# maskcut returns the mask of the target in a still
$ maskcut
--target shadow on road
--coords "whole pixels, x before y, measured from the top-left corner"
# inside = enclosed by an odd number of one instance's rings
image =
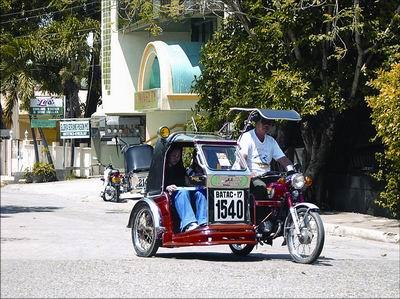
[[[185,252],[179,253],[173,252],[175,253],[159,253],[155,256],[159,258],[174,259],[182,260],[189,259],[195,259],[204,261],[223,262],[256,262],[272,260],[278,260],[294,262],[290,254],[273,254],[253,253],[247,256],[243,257],[236,256],[230,253],[208,252]],[[319,266],[333,266],[327,261],[333,259],[321,257],[312,265]]]
[[[11,205],[7,205],[5,206],[1,206],[0,211],[1,217],[3,218],[10,217],[5,215],[10,214],[25,213],[36,212],[52,212],[59,209],[62,209],[62,207],[48,206],[35,206],[31,207],[21,206]]]
[[[173,252],[175,253],[159,253],[155,256],[159,258],[176,259],[194,259],[207,261],[222,262],[257,262],[265,260],[277,260],[275,259],[284,260],[292,260],[289,254],[270,254],[254,253],[247,256],[243,257],[236,256],[230,253],[208,252],[187,252],[179,253]]]

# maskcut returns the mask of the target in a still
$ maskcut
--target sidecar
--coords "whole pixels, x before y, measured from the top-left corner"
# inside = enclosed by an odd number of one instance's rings
[[[147,257],[155,255],[159,247],[170,247],[233,244],[253,245],[257,243],[255,230],[251,219],[250,178],[250,173],[243,158],[240,154],[237,141],[224,139],[220,136],[211,134],[179,132],[169,135],[169,130],[165,127],[160,130],[161,135],[156,144],[153,153],[153,157],[149,171],[144,197],[135,204],[130,215],[128,225],[131,230],[133,246],[138,256]],[[194,186],[186,187],[192,190],[205,189],[208,204],[208,220],[206,224],[191,231],[181,232],[179,228],[180,220],[177,214],[172,198],[165,190],[166,160],[167,155],[172,146],[181,146],[183,150],[183,162],[195,151],[198,162],[203,171],[202,175],[190,177]],[[162,136],[163,132],[167,133]]]

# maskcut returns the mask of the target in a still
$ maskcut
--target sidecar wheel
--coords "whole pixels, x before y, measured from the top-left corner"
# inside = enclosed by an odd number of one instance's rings
[[[141,257],[149,257],[154,256],[160,246],[161,240],[157,238],[155,226],[154,217],[152,212],[150,208],[146,204],[142,204],[135,213],[133,218],[132,233],[132,239],[133,245],[137,255]]]
[[[116,201],[118,195],[117,194],[118,191],[113,185],[109,184],[105,187],[103,194],[102,192],[102,197],[104,201]]]
[[[254,249],[255,245],[249,244],[230,244],[229,246],[233,254],[237,255],[238,256],[246,256],[251,253],[252,250]]]
[[[290,254],[296,263],[310,264],[316,261],[320,255],[324,245],[325,233],[322,221],[318,212],[310,211],[307,214],[307,208],[300,208],[297,210],[301,234],[299,237],[295,232],[294,226],[292,218],[288,219],[286,240],[287,238],[287,244]]]

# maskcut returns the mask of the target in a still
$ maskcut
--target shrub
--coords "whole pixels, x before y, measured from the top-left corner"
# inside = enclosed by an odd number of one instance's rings
[[[48,182],[55,181],[57,180],[56,173],[54,169],[51,164],[42,162],[39,162],[34,164],[32,172],[33,176],[35,182]]]
[[[32,183],[33,181],[33,173],[31,171],[30,172],[28,168],[25,168],[24,173],[22,178],[25,179],[26,184],[27,183]]]
[[[376,137],[380,139],[384,146],[384,153],[377,156],[380,166],[379,172],[375,175],[378,180],[384,181],[386,185],[384,190],[380,195],[377,203],[382,207],[389,209],[393,216],[399,218],[400,216],[400,63],[394,63],[389,70],[380,70],[376,79],[369,82],[369,85],[378,91],[378,95],[368,97],[367,101],[372,110],[372,123],[375,125],[377,133]]]

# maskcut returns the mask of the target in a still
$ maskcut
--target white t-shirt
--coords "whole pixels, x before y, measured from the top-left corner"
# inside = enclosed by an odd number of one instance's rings
[[[278,144],[274,138],[268,135],[266,135],[263,142],[260,141],[256,135],[254,129],[243,134],[239,142],[240,147],[240,151],[243,155],[247,155],[246,162],[250,170],[258,175],[262,174],[270,170],[270,164],[272,159],[276,160],[281,158],[285,156]]]

